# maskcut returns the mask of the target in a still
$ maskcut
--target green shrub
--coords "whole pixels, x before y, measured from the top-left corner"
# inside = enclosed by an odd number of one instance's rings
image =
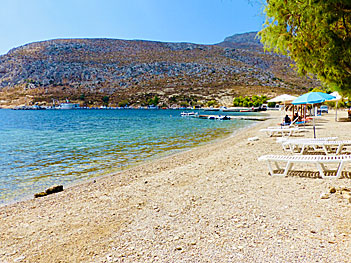
[[[186,101],[182,101],[180,104],[181,107],[188,107],[189,105],[190,104]]]
[[[214,106],[218,104],[216,100],[211,100],[207,102],[207,104],[209,107]]]
[[[129,103],[129,101],[125,99],[126,100],[123,100],[119,102],[118,103],[118,107],[124,107],[128,105]]]
[[[234,98],[233,102],[233,106],[236,107],[253,107],[251,106],[257,107],[261,105],[267,101],[269,99],[265,96],[259,96],[255,95],[251,97],[246,96],[246,97],[239,96],[239,97]]]
[[[109,102],[109,96],[105,96],[102,98],[103,104],[104,106],[108,106]]]
[[[268,102],[268,107],[272,108],[275,107],[276,103],[274,102]]]
[[[148,105],[152,105],[157,106],[159,102],[159,98],[156,94],[152,99],[149,99],[147,103]]]

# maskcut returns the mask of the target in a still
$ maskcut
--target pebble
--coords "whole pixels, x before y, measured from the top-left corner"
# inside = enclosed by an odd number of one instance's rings
[[[330,197],[328,193],[322,193],[320,196],[321,199],[329,199]]]
[[[14,262],[19,262],[25,259],[27,257],[23,256],[20,256],[22,257],[19,257],[15,259],[14,258]]]
[[[335,187],[331,187],[329,190],[329,193],[336,193],[336,188]]]
[[[169,182],[164,175],[169,171],[156,173],[147,179],[143,176],[135,182],[119,188],[103,186],[98,193],[91,192],[103,207],[87,202],[87,207],[91,208],[85,215],[81,209],[82,203],[72,202],[73,209],[67,209],[70,200],[51,206],[56,209],[49,214],[65,221],[68,227],[76,222],[79,211],[85,216],[80,218],[83,224],[92,211],[93,219],[103,219],[98,225],[109,227],[110,232],[105,238],[99,234],[91,237],[95,240],[101,238],[102,243],[89,244],[87,255],[95,262],[198,262],[253,262],[257,261],[268,262],[343,262],[349,258],[350,249],[349,245],[350,235],[346,219],[350,217],[351,200],[342,198],[348,191],[341,191],[340,182],[334,182],[336,194],[327,180],[320,184],[321,180],[311,180],[311,178],[293,176],[285,178],[268,177],[264,174],[268,167],[255,162],[252,157],[255,153],[250,153],[250,157],[239,156],[243,165],[239,169],[239,162],[226,163],[221,162],[212,174],[206,163],[199,167],[199,171],[191,171],[193,177],[181,174],[183,170],[173,168]],[[46,235],[50,238],[55,222],[39,226],[46,221],[47,215],[38,211],[45,211],[46,207],[40,208],[43,202],[34,201],[29,207],[38,204],[38,210],[26,210],[26,215],[12,222],[14,210],[4,210],[10,218],[1,219],[15,229],[17,221],[22,223],[19,228],[37,230],[38,236]],[[107,192],[124,206],[119,208],[115,202],[100,202],[99,195]],[[7,253],[12,251],[10,245],[16,243],[16,248],[22,248],[26,239],[7,241],[7,236],[14,238],[6,233]],[[68,247],[69,242],[79,236],[67,228],[64,239]],[[250,150],[261,144],[261,141],[272,141],[261,137],[258,142],[251,143]],[[163,188],[159,191],[142,191],[159,185]],[[11,256],[11,263],[23,254],[20,251]],[[33,262],[33,256],[28,254],[21,262]],[[226,160],[229,153],[234,160],[236,155],[229,152],[218,156]],[[323,201],[318,198],[322,192],[331,199]],[[229,166],[228,172],[220,173],[221,165]],[[52,249],[53,256],[48,255],[49,262],[58,254]],[[29,224],[29,228],[22,225],[24,217]],[[344,180],[345,187],[351,187],[351,182]],[[37,220],[37,215],[45,215],[44,220]],[[4,258],[10,258],[7,254],[2,256],[0,250],[0,261]],[[281,198],[276,198],[276,191],[281,191]],[[16,232],[16,236],[23,236],[25,232]],[[280,154],[281,148],[272,144]],[[176,187],[169,186],[173,179]],[[44,244],[44,240],[37,240],[40,245]],[[300,191],[301,186],[309,191]],[[120,229],[115,223],[122,224]],[[209,163],[215,159],[208,158]],[[135,186],[136,191],[130,195]],[[222,234],[220,238],[215,232]],[[82,227],[83,235],[86,228]],[[111,212],[117,215],[111,217]],[[338,201],[343,203],[334,205]],[[161,214],[156,213],[159,208]],[[56,238],[63,238],[59,234]],[[68,222],[71,217],[73,222]]]

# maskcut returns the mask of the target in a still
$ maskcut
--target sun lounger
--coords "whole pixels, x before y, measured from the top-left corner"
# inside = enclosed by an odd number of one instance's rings
[[[290,137],[291,136],[295,133],[304,131],[308,131],[306,129],[296,128],[266,128],[259,131],[263,132],[267,132],[265,133],[270,137],[274,136],[275,135],[286,136]]]
[[[276,142],[279,143],[283,143],[289,141],[313,141],[318,140],[322,141],[325,140],[323,141],[330,140],[335,140],[339,137],[329,137],[313,138],[296,138],[292,139],[287,137],[279,137],[281,138],[277,138]]]
[[[312,141],[334,141],[339,137],[331,137],[313,138],[297,138],[293,139],[286,137],[280,137],[282,138],[277,138],[277,143],[281,143],[283,148],[285,151],[290,150],[290,145],[296,143],[300,143]]]
[[[340,141],[332,140],[305,140],[307,141],[301,140],[302,141],[296,140],[297,141],[291,140],[287,141],[283,143],[283,148],[289,148],[292,153],[297,153],[302,154],[307,150],[312,148],[315,150],[318,148],[322,148],[327,156],[329,153],[336,154],[340,154],[345,146],[351,146],[351,140],[338,140]]]
[[[294,164],[299,163],[306,163],[315,164],[318,170],[321,177],[324,178],[340,178],[345,163],[351,162],[351,155],[307,155],[295,155],[291,156],[281,155],[266,155],[259,157],[258,161],[266,161],[268,165],[269,171],[272,176],[287,176],[288,172],[292,170]],[[331,171],[326,169],[325,164],[333,164],[331,163],[339,165],[336,171],[336,176],[329,176],[325,175],[325,172]],[[272,161],[278,170],[282,170],[279,165],[279,163],[286,163],[283,173],[274,172],[272,165]]]

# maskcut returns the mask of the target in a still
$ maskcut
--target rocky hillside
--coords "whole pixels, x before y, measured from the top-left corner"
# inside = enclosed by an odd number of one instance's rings
[[[300,93],[310,87],[318,84],[311,80],[298,77],[290,68],[291,61],[284,57],[264,53],[261,44],[254,37],[256,33],[247,33],[226,38],[224,42],[214,45],[202,45],[187,43],[167,43],[147,41],[133,41],[109,39],[61,39],[32,43],[10,50],[6,55],[0,56],[0,107],[26,104],[51,104],[53,100],[58,101],[70,100],[87,106],[100,105],[107,101],[111,106],[127,104],[134,105],[144,105],[157,95],[160,105],[204,105],[209,101],[214,100],[223,105],[230,105],[234,97],[241,95],[265,94],[269,96],[285,92]]]

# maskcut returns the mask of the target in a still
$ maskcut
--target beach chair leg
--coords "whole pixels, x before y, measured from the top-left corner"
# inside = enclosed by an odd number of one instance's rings
[[[292,169],[293,165],[293,163],[289,161],[288,161],[283,174],[285,176],[287,176],[288,172]]]
[[[344,162],[342,160],[338,166],[336,177],[337,179],[341,177],[342,171],[344,166]]]
[[[338,166],[336,174],[336,176],[327,176],[326,177],[325,172],[329,171],[325,168],[324,164],[317,162],[316,165],[319,171],[320,175],[323,179],[329,179],[327,178],[333,179],[337,179],[341,177],[341,174],[344,166],[344,162],[342,161],[341,161]]]
[[[323,178],[327,178],[327,175],[326,177],[324,172],[326,171],[325,167],[322,163],[316,162],[316,166],[319,172],[321,177]]]
[[[271,176],[285,176],[285,170],[284,173],[280,174],[282,173],[274,173],[274,171],[272,167],[271,161],[267,160],[268,168]],[[280,167],[277,161],[274,161],[274,162],[276,169],[280,170]]]
[[[291,144],[290,143],[289,147],[292,154],[294,154],[295,149],[296,147]]]
[[[337,149],[336,154],[340,154],[344,146],[343,144],[340,144]]]
[[[297,152],[298,154],[299,152],[300,151],[298,146],[296,145],[291,144],[289,145],[291,153],[293,154]]]
[[[267,163],[270,175],[273,176],[274,173],[272,168],[271,163],[268,159],[267,162]]]
[[[328,155],[329,151],[328,153],[328,149],[327,146],[323,145],[323,149],[326,155]]]

